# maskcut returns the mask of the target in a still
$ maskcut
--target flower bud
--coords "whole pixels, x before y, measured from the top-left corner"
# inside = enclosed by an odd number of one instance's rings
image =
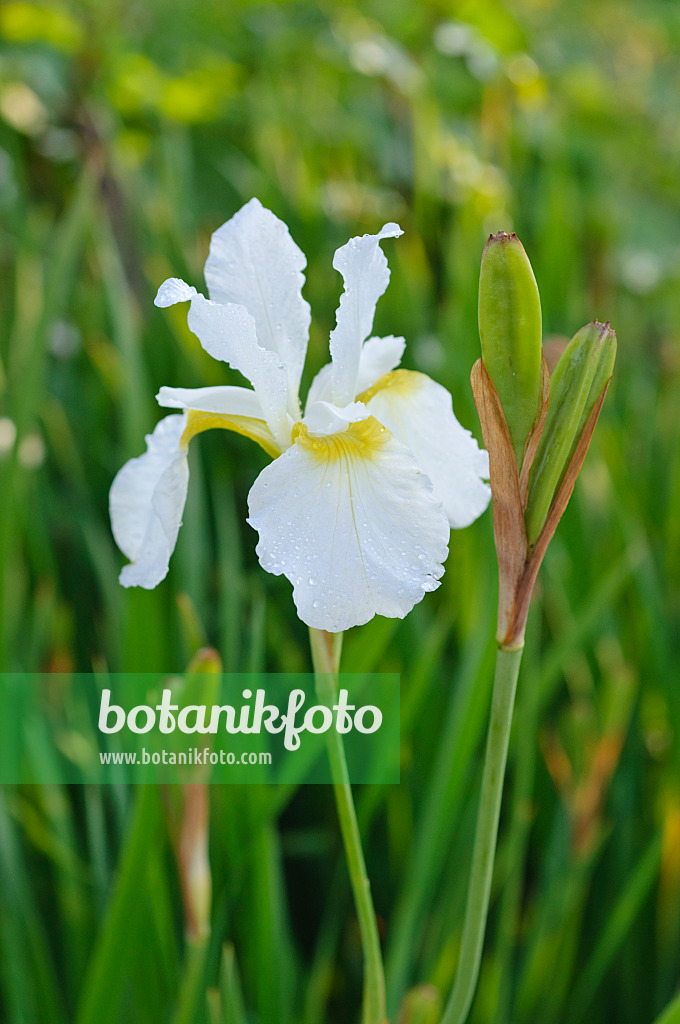
[[[535,543],[543,527],[554,497],[560,485],[586,424],[612,373],[616,354],[616,334],[608,325],[594,322],[585,326],[574,336],[562,355],[551,377],[550,401],[545,426],[531,470],[526,515],[527,535],[530,546]]]
[[[498,393],[517,462],[521,468],[525,444],[539,413],[541,397],[542,329],[540,298],[532,268],[524,249],[516,235],[499,232],[488,239],[482,258],[479,291],[479,327],[484,365]]]
[[[406,993],[401,1014],[399,1018],[399,1024],[437,1024],[441,1019],[442,1010],[440,993],[433,985],[422,984]]]

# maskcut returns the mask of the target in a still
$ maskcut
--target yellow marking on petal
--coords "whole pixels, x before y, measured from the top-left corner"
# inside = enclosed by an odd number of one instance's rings
[[[187,412],[187,424],[180,441],[180,446],[186,450],[193,437],[202,432],[211,429],[227,429],[250,438],[260,445],[272,458],[276,458],[280,455],[281,451],[265,421],[255,418],[235,415],[231,416],[190,409]]]
[[[370,460],[380,452],[392,434],[372,416],[364,420],[351,424],[346,430],[329,435],[311,437],[305,424],[297,423],[292,430],[292,441],[299,444],[317,460],[324,463],[345,458],[360,458]]]
[[[404,397],[414,393],[428,377],[420,372],[403,369],[396,369],[381,376],[375,384],[357,396],[356,401],[367,403],[375,394],[388,388]]]

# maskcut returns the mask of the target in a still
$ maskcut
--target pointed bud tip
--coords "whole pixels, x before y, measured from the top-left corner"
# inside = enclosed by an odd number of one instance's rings
[[[192,659],[187,670],[189,674],[208,673],[220,673],[222,670],[222,662],[221,657],[218,651],[211,647],[205,647],[198,650]]]
[[[593,320],[586,327],[598,329],[602,335],[606,334],[616,336],[616,331],[611,327],[611,323],[608,319],[606,322],[601,322],[597,320]]]
[[[589,328],[594,329],[597,333],[597,344],[599,349],[605,348],[615,354],[617,347],[617,336],[615,331],[611,326],[610,321],[602,322],[594,320],[585,329]]]
[[[490,234],[487,240],[482,254],[482,258],[490,246],[495,243],[499,243],[501,244],[511,242],[517,243],[522,248],[523,248],[522,244],[514,232],[510,233],[504,231],[500,231],[495,234]]]

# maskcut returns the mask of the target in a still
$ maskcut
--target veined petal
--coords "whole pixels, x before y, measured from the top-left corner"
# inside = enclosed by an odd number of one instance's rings
[[[382,376],[399,366],[405,347],[405,340],[401,337],[388,336],[383,338],[373,337],[364,342],[361,350],[355,391],[357,394],[371,387]],[[333,364],[328,362],[315,376],[310,386],[306,406],[307,411],[316,401],[330,401],[332,396],[332,386]]]
[[[337,322],[330,338],[330,349],[333,366],[332,377],[332,400],[335,405],[342,407],[355,399],[360,357],[363,343],[371,331],[377,301],[387,288],[390,275],[387,260],[380,247],[381,238],[398,237],[403,233],[397,224],[388,223],[376,234],[353,238],[334,254],[333,267],[342,274],[345,286],[337,313]]]
[[[189,328],[199,339],[204,349],[216,359],[226,362],[241,373],[252,383],[261,405],[262,413],[279,447],[283,449],[289,445],[291,424],[286,411],[287,391],[287,372],[276,353],[264,348],[258,344],[254,319],[243,306],[232,304],[221,304],[207,300],[179,279],[171,279],[162,285],[155,300],[157,305],[168,305],[191,298],[188,320]]]
[[[132,562],[121,571],[120,581],[123,586],[140,586],[150,590],[165,578],[176,542],[186,499],[189,474],[186,449],[180,444],[187,422],[187,415],[170,415],[161,420],[152,433],[146,437],[147,452],[127,462],[115,476],[110,492],[110,513],[114,537],[119,548]]]
[[[244,306],[255,321],[257,336],[260,345],[277,353],[287,369],[289,386],[290,414],[298,416],[297,399],[309,335],[310,307],[300,294],[305,281],[303,271],[306,266],[306,257],[293,240],[286,225],[256,199],[252,199],[212,235],[209,256],[205,266],[205,276],[211,300],[221,304],[234,303]]]
[[[472,435],[459,424],[453,411],[451,395],[446,389],[424,374],[406,370],[397,370],[380,379],[373,388],[359,396],[372,414],[411,450],[422,469],[431,479],[435,493],[441,500],[452,528],[463,528],[473,522],[486,508],[490,499],[488,454],[478,446]]]
[[[186,446],[195,435],[209,429],[228,429],[248,437],[256,442],[274,459],[282,452],[265,420],[261,404],[256,393],[248,389],[231,386],[217,386],[193,389],[162,387],[156,397],[161,406],[186,409],[188,413],[187,423],[181,442]]]
[[[259,533],[257,552],[262,567],[276,575],[284,574],[293,584],[293,594],[300,619],[310,626],[336,632],[364,623],[376,614],[403,618],[425,593],[437,588],[447,550],[449,527],[444,511],[412,454],[371,416],[344,431],[327,437],[310,437],[303,423],[295,427],[295,444],[261,472],[249,494],[249,522]]]

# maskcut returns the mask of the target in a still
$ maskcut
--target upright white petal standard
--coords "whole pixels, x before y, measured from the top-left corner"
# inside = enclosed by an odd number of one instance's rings
[[[405,348],[405,341],[404,337],[387,336],[369,338],[363,345],[361,352],[356,385],[355,386],[356,396],[373,386],[382,376],[398,367],[401,362]]]
[[[211,300],[222,304],[233,303],[244,306],[255,321],[257,336],[260,345],[277,353],[287,369],[289,389],[289,411],[295,419],[300,415],[297,406],[300,381],[307,348],[311,316],[309,304],[303,299],[301,292],[305,279],[306,257],[291,237],[286,224],[262,206],[257,199],[252,199],[212,235],[209,257],[205,266],[205,276]]]
[[[355,392],[355,396],[373,386],[380,377],[396,368],[400,364],[405,347],[404,337],[387,336],[382,338],[373,337],[364,342],[361,350]],[[310,386],[306,406],[307,411],[316,401],[330,401],[332,394],[332,385],[333,363],[327,363],[315,376]]]
[[[341,407],[352,401],[356,395],[356,389],[362,345],[371,332],[377,301],[385,291],[389,282],[390,274],[386,258],[380,247],[380,239],[399,236],[403,233],[397,224],[388,223],[376,234],[353,238],[334,254],[333,267],[342,274],[345,286],[337,312],[336,328],[331,332],[330,347],[333,366],[332,377],[332,402]]]
[[[120,581],[123,586],[139,586],[151,590],[165,578],[176,542],[186,499],[189,474],[186,449],[179,445],[188,419],[184,415],[170,415],[161,420],[152,433],[146,437],[147,452],[127,462],[116,475],[111,488],[109,502],[113,534],[119,548],[132,562],[121,571]]]
[[[327,363],[316,374],[311,383],[307,396],[305,407],[305,412],[309,410],[313,404],[319,401],[330,401],[332,397],[332,374],[333,368],[332,363]]]
[[[188,320],[189,329],[197,336],[205,350],[216,359],[226,362],[241,373],[253,384],[266,421],[280,448],[289,446],[291,422],[286,411],[287,373],[277,354],[258,344],[254,319],[243,306],[232,304],[221,304],[207,300],[179,279],[171,279],[162,285],[155,300],[157,305],[165,306],[191,298]]]
[[[368,410],[375,417],[412,451],[418,463],[431,480],[435,493],[441,500],[452,528],[468,527],[486,508],[490,498],[488,453],[479,447],[471,434],[460,425],[453,411],[451,394],[425,374],[399,369],[377,384],[374,393],[363,396]]]
[[[260,473],[249,495],[249,523],[260,533],[256,552],[264,569],[276,575],[284,574],[293,584],[293,595],[300,619],[312,627],[338,632],[367,621],[376,614],[402,618],[427,592],[437,588],[448,548],[449,526],[441,505],[409,450],[371,417],[329,437],[311,437],[302,425],[292,447]]]

